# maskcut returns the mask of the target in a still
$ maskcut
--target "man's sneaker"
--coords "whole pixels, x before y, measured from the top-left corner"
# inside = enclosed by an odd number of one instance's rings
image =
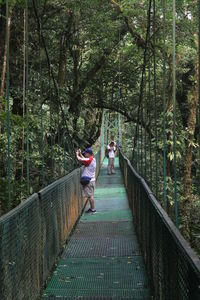
[[[96,210],[94,209],[89,208],[86,212],[85,210],[85,213],[96,213]]]

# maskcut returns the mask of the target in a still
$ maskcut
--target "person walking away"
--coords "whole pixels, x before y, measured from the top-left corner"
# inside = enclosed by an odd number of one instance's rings
[[[83,172],[81,177],[82,191],[82,196],[87,198],[90,204],[90,208],[85,212],[88,213],[95,213],[96,211],[94,203],[94,199],[95,181],[96,161],[95,156],[94,158],[93,152],[91,147],[85,149],[82,154],[80,149],[76,152],[76,156],[79,161],[81,162],[84,167]]]
[[[107,147],[108,155],[108,175],[113,174],[115,174],[114,166],[115,154],[117,147],[116,148],[116,143],[113,141],[109,143]]]

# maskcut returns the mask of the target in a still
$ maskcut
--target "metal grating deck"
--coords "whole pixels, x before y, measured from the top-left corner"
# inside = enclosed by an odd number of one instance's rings
[[[90,215],[84,214],[83,215],[80,220],[82,222],[93,222],[102,221],[106,222],[111,221],[131,221],[132,219],[132,214],[130,210],[117,210],[115,211],[100,211],[93,215],[91,213]]]
[[[106,172],[106,164],[104,161],[98,180],[97,187],[95,193],[95,203],[98,210],[96,214],[92,215],[83,213],[78,224],[71,237],[67,243],[66,248],[50,280],[46,289],[43,294],[43,299],[58,299],[62,300],[73,299],[103,300],[126,299],[137,299],[146,300],[150,299],[150,293],[142,256],[141,255],[133,224],[131,211],[128,207],[128,202],[124,185],[122,185],[122,178],[118,164],[115,175],[108,176]]]
[[[104,257],[115,256],[119,257],[125,256],[140,255],[139,247],[132,222],[89,222],[87,223],[79,223],[73,235],[68,243],[65,251],[62,257]]]

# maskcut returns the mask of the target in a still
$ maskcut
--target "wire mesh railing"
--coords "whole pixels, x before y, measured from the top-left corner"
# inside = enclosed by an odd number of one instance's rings
[[[85,203],[81,195],[80,180],[81,172],[81,168],[79,168],[48,186],[38,193],[33,195],[22,204],[0,218],[0,300],[17,300],[28,299],[32,300],[39,299],[42,288],[63,248],[65,242],[82,211]],[[97,176],[103,156],[100,150],[96,155],[97,167]]]
[[[143,178],[137,174],[129,161],[120,153],[120,164],[124,177],[124,181],[126,186],[131,209],[133,213],[136,230],[144,258],[152,289],[154,295],[154,299],[175,300],[175,299],[186,300],[195,300],[200,299],[200,261],[197,256],[190,247],[153,195]]]

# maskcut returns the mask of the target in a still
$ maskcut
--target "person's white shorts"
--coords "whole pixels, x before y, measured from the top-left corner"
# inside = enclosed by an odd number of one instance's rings
[[[88,185],[82,187],[82,196],[85,197],[92,197],[94,195],[95,183],[94,181],[90,182],[88,183],[90,184],[86,184]]]

